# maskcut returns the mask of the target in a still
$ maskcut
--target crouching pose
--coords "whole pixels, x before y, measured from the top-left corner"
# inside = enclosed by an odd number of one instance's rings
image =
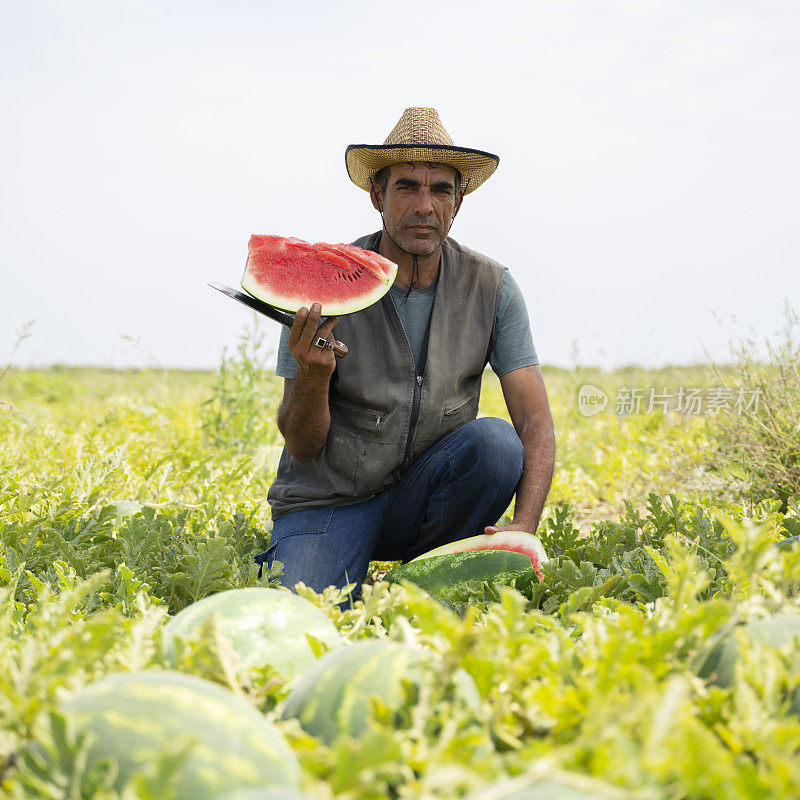
[[[269,497],[274,525],[269,549],[255,558],[260,562],[282,561],[286,586],[301,581],[318,591],[328,586],[363,582],[370,560],[408,560],[435,547],[474,535],[502,530],[495,526],[516,492],[515,515],[507,529],[535,532],[551,482],[556,444],[547,396],[532,338],[524,299],[507,269],[491,259],[454,241],[448,234],[464,197],[492,176],[499,159],[489,153],[454,145],[434,109],[408,108],[383,145],[352,145],[346,149],[346,164],[351,181],[368,192],[382,220],[381,230],[353,242],[399,264],[395,284],[381,301],[358,313],[320,323],[320,305],[301,310],[280,343],[277,373],[286,380],[277,423],[286,443]],[[498,374],[513,427],[502,419],[477,417],[482,374],[487,363]],[[337,338],[350,344],[350,353],[339,362],[322,343],[333,338],[334,324]]]

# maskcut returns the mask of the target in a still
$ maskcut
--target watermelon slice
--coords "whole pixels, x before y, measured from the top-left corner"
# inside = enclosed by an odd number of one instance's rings
[[[414,559],[411,563],[433,557],[458,553],[486,550],[502,550],[520,553],[528,556],[537,578],[542,579],[541,565],[548,560],[540,541],[535,535],[524,532],[512,531],[503,531],[493,534],[483,534],[451,543],[425,553]]]
[[[249,242],[249,251],[244,275],[241,284],[242,288],[253,296],[278,308],[296,312],[302,307],[310,308],[313,302],[320,302],[324,316],[335,316],[359,311],[378,301],[392,287],[397,271],[397,265],[377,254],[348,244],[309,243],[299,239],[267,235],[252,235]]]

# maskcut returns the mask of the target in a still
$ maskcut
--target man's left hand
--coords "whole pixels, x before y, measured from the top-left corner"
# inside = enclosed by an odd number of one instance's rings
[[[522,531],[535,535],[552,479],[555,454],[555,435],[542,373],[538,364],[514,370],[501,377],[500,382],[512,423],[525,449],[522,477],[517,488],[514,509],[515,516],[509,524],[501,526],[488,526],[483,530],[487,535],[505,531]]]

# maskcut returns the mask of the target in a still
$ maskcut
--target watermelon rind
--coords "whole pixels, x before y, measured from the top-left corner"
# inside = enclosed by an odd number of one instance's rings
[[[246,701],[220,686],[201,678],[172,671],[148,671],[112,674],[75,692],[62,705],[62,712],[73,721],[79,733],[90,732],[94,736],[88,755],[90,768],[102,759],[111,758],[119,765],[116,787],[119,792],[128,780],[150,767],[159,756],[178,744],[187,743],[191,746],[175,778],[175,800],[204,800],[234,789],[270,785],[295,789],[299,787],[300,770],[298,760],[278,729]]]
[[[167,659],[174,664],[175,654],[175,637],[193,638],[200,635],[200,630],[213,614],[219,615],[223,632],[240,658],[244,668],[270,666],[285,678],[293,678],[303,672],[317,660],[306,635],[312,636],[329,647],[341,645],[341,639],[335,626],[321,610],[308,601],[288,591],[262,587],[251,587],[224,591],[207,597],[188,606],[172,618],[164,627]]]
[[[526,595],[538,580],[528,555],[504,550],[479,550],[440,555],[427,555],[423,558],[415,559],[390,571],[384,579],[390,582],[400,583],[406,579],[450,607],[456,607],[469,601],[470,586],[473,582],[494,584],[513,585]]]
[[[294,687],[282,710],[282,719],[297,719],[304,731],[330,745],[342,737],[358,737],[368,728],[372,696],[378,697],[388,708],[398,708],[404,699],[403,680],[419,684],[426,669],[436,668],[437,657],[434,652],[384,640],[369,639],[360,641],[327,653],[319,659]],[[456,681],[456,691],[469,707],[480,701],[476,686],[467,672]]]
[[[455,541],[422,554],[412,561],[418,561],[437,556],[472,551],[480,551],[484,550],[517,552],[528,556],[532,567],[540,579],[542,578],[541,567],[548,559],[545,551],[538,537],[533,534],[521,531],[501,531],[493,534],[483,534]]]
[[[250,240],[248,258],[240,286],[249,294],[280,309],[295,312],[302,307],[310,308],[312,303],[320,302],[323,316],[340,316],[360,311],[381,299],[393,285],[397,271],[397,265],[377,254],[348,245],[311,244],[299,239],[253,235]],[[313,280],[315,274],[308,274],[309,266],[303,263],[303,256],[309,255],[309,248],[330,248],[332,255],[369,274],[369,278],[360,283],[356,273],[346,268],[342,271],[332,264],[324,263],[325,251],[318,254],[321,258],[311,269],[320,274],[322,281],[317,293],[300,278],[305,270],[309,280]],[[280,250],[285,250],[285,261],[270,268],[257,262],[259,258],[259,243],[271,240],[277,245],[274,252],[267,250],[279,262]],[[300,257],[293,259],[292,246],[300,247]],[[279,290],[275,285],[283,283]]]

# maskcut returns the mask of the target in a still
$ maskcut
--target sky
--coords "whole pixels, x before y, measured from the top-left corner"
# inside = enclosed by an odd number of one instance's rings
[[[434,106],[455,143],[499,154],[496,175],[467,198],[450,235],[508,266],[524,293],[541,364],[652,365],[729,360],[731,341],[742,337],[775,338],[788,305],[800,312],[800,2],[772,0],[532,0],[528,2],[307,2],[99,0],[3,0],[0,17],[0,365],[84,364],[214,368],[251,323],[251,313],[206,286],[207,280],[239,285],[251,233],[286,235],[314,241],[348,242],[381,226],[367,194],[348,181],[343,154],[348,143],[382,143],[407,106]],[[265,319],[267,342],[276,345],[280,328]]]

